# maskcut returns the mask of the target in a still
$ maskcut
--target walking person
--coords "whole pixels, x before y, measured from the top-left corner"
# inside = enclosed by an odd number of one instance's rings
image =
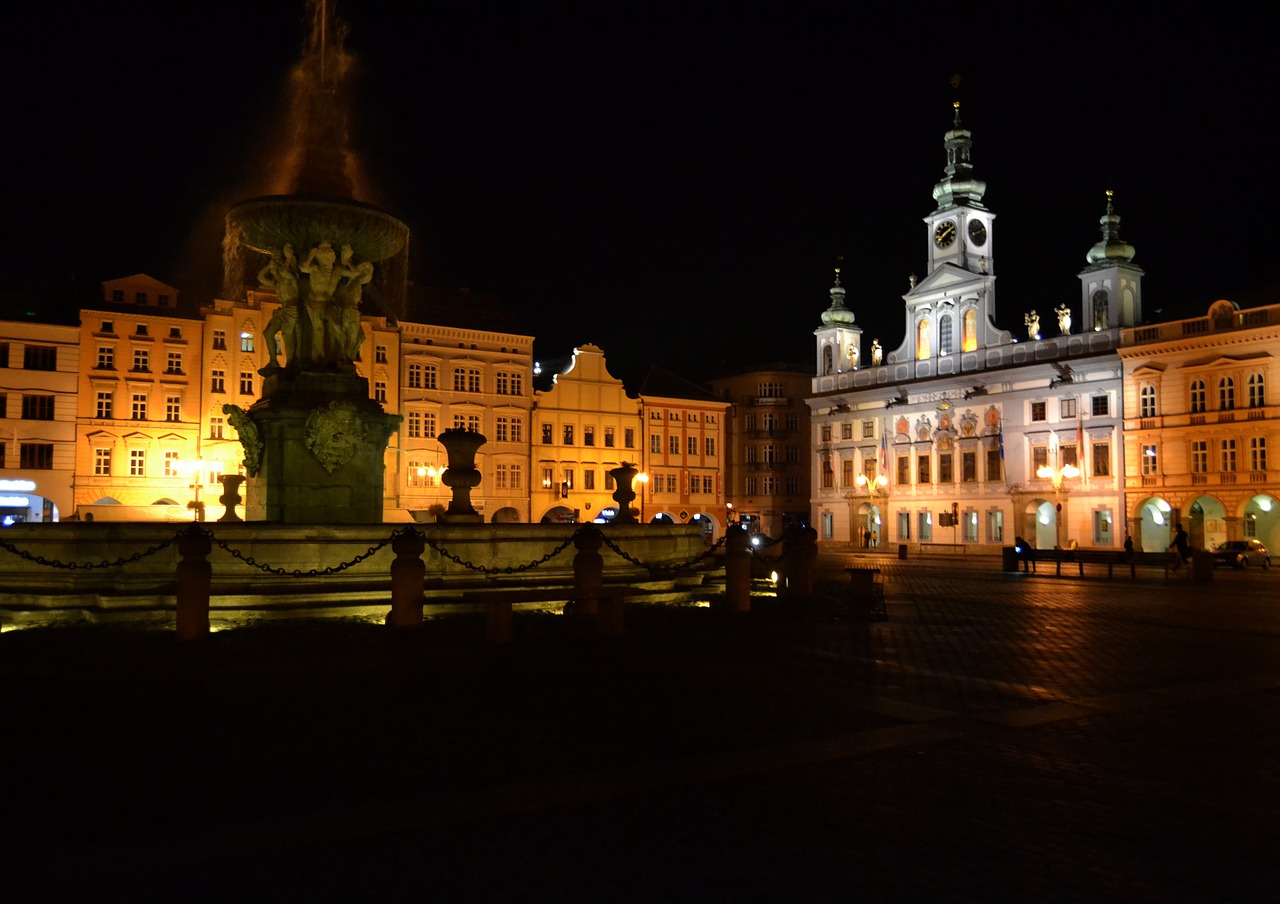
[[[1176,530],[1175,537],[1170,547],[1172,550],[1176,550],[1176,558],[1172,566],[1175,571],[1183,564],[1190,561],[1190,556],[1189,537],[1185,529],[1180,523]]]

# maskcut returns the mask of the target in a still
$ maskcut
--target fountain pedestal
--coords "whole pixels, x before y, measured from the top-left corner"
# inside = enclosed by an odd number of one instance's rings
[[[367,379],[351,374],[303,372],[295,376],[283,371],[265,378],[262,398],[246,412],[230,412],[245,449],[247,484],[246,520],[291,523],[338,524],[381,523],[384,519],[384,485],[385,453],[390,435],[398,427],[402,416],[387,414],[378,403],[369,398]]]

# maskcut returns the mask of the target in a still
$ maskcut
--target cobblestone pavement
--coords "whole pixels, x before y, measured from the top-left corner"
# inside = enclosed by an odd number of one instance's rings
[[[824,557],[821,601],[805,608],[760,598],[756,612],[730,619],[703,608],[632,607],[623,638],[601,638],[565,617],[520,615],[510,648],[485,648],[477,619],[447,618],[407,634],[353,621],[282,621],[213,635],[206,644],[182,645],[163,632],[101,626],[13,631],[0,637],[0,675],[6,691],[3,777],[7,900],[400,900],[416,897],[452,901],[992,901],[1275,901],[1280,870],[1280,573],[1219,571],[1203,585],[1178,575],[1060,577],[1003,573],[995,560]],[[854,559],[879,564],[888,580],[887,622],[850,619],[840,569]]]

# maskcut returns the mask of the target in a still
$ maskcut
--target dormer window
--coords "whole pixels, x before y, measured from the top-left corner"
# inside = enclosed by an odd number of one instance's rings
[[[169,333],[169,339],[181,339],[182,337],[180,328],[176,327],[171,327]]]
[[[101,321],[101,327],[100,331],[103,333],[114,333],[114,325],[112,321]]]
[[[146,324],[138,324],[135,331],[136,335],[141,336],[148,336],[148,328]]]

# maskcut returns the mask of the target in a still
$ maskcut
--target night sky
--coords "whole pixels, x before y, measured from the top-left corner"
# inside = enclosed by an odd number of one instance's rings
[[[1200,314],[1215,297],[1251,304],[1273,299],[1272,164],[1269,27],[1218,5],[1193,19],[1143,18],[1100,8],[1032,23],[1025,3],[1008,19],[991,6],[956,4],[895,14],[857,3],[417,3],[337,3],[361,70],[352,139],[383,206],[411,226],[411,277],[418,283],[497,293],[530,323],[537,357],[555,357],[586,341],[602,345],[614,373],[631,381],[654,363],[694,379],[771,360],[811,361],[813,337],[839,255],[856,320],[890,350],[903,338],[902,296],[910,273],[923,274],[932,186],[944,175],[943,138],[957,97],[995,224],[998,325],[1016,330],[1026,310],[1078,304],[1078,273],[1098,233],[1108,187],[1143,269],[1148,320]],[[0,58],[10,115],[5,160],[6,317],[14,316],[14,289],[45,293],[143,271],[195,294],[219,261],[222,214],[255,193],[290,67],[298,60],[306,29],[303,0],[189,6],[148,1],[78,11],[31,4],[9,17],[9,35],[22,37]]]

